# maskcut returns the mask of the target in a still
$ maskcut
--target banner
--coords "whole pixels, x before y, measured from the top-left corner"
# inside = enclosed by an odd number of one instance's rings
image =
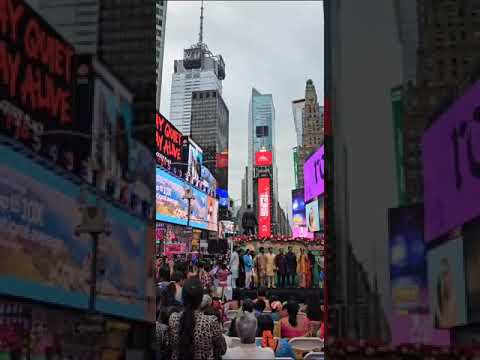
[[[415,206],[411,207],[391,208],[388,212],[389,236],[390,274],[392,309],[395,315],[409,313],[425,313],[428,309],[428,298],[427,275],[426,252],[423,233],[423,206]]]
[[[184,176],[183,172],[185,167],[182,163],[183,161],[183,134],[161,114],[157,112],[155,117],[156,131],[156,160],[159,165],[180,177]]]
[[[306,210],[306,214],[307,226],[309,232],[313,233],[321,230],[320,221],[320,217],[319,213],[318,200],[314,200],[306,205],[305,210]]]
[[[6,147],[0,146],[1,159],[0,168],[0,251],[2,258],[0,265],[0,293],[60,305],[87,310],[89,297],[90,261],[92,241],[89,235],[75,235],[75,227],[81,223],[81,215],[77,199],[79,195],[79,186],[43,168],[22,155]],[[153,321],[150,317],[150,304],[147,298],[149,270],[146,258],[146,241],[154,241],[148,237],[146,223],[129,215],[124,211],[107,204],[106,208],[107,220],[111,226],[111,235],[100,235],[98,258],[98,287],[97,310],[108,314],[135,319]],[[91,205],[95,202],[94,196],[90,193],[88,201]]]
[[[292,190],[292,233],[294,238],[308,238],[313,239],[314,234],[308,231],[306,219],[306,213],[304,197],[304,192],[303,188],[299,189]]]
[[[268,151],[260,151],[255,153],[255,166],[272,166],[272,152]]]
[[[271,201],[271,193],[270,178],[259,178],[258,181],[258,228],[259,226],[258,232],[260,237],[269,237],[271,234],[271,213],[270,209]]]
[[[22,144],[70,172],[79,168],[82,161],[81,149],[73,147],[71,131],[75,130],[78,121],[73,114],[75,77],[74,66],[75,51],[73,47],[41,17],[23,1],[9,1],[5,0],[0,7],[0,20],[2,30],[0,36],[0,134],[12,139]]]
[[[218,201],[215,197],[208,196],[208,213],[207,218],[208,230],[213,231],[218,231],[218,209],[219,211]]]
[[[182,225],[187,225],[188,215],[188,201],[183,198],[185,194],[185,190],[189,185],[192,190],[194,198],[191,202],[190,221],[190,226],[202,229],[207,229],[208,219],[208,195],[192,187],[188,184],[163,170],[157,167],[156,172],[156,220]]]
[[[304,188],[305,202],[311,201],[314,197],[322,195],[324,192],[324,146],[322,145],[319,149],[306,160],[303,168],[304,174]]]
[[[422,143],[422,156],[424,183],[425,222],[425,235],[427,241],[431,241],[464,224],[480,214],[480,153],[480,81],[478,81],[469,89],[424,132]]]
[[[403,206],[407,204],[407,197],[405,179],[404,140],[403,127],[404,129],[403,120],[403,112],[404,94],[403,87],[400,86],[391,90],[390,97],[391,95],[393,125],[395,150],[397,182],[397,187],[399,206]]]

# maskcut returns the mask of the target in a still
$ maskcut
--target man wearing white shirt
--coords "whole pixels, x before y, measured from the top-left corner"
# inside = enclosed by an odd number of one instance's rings
[[[271,348],[265,348],[257,347],[255,343],[255,338],[257,330],[257,319],[253,314],[245,312],[235,319],[235,324],[236,330],[241,342],[240,346],[229,348],[223,357],[224,360],[260,359],[275,359],[275,354]]]
[[[230,262],[231,280],[231,286],[233,289],[236,288],[236,282],[239,276],[239,257],[238,250],[237,246],[235,246],[232,253],[230,258]]]

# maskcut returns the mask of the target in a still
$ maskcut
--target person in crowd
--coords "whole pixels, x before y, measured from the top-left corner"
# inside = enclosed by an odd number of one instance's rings
[[[323,313],[321,307],[320,296],[310,295],[306,302],[306,309],[305,313],[309,322],[310,330],[309,328],[310,336],[316,336],[316,334],[323,324]]]
[[[202,284],[203,288],[203,290],[207,293],[209,293],[211,289],[212,285],[212,279],[208,271],[206,271],[205,264],[202,262],[200,262],[199,265],[198,277]]]
[[[214,316],[217,320],[218,321],[220,326],[222,326],[223,319],[219,311],[212,306],[207,306],[203,311],[204,315]]]
[[[202,300],[200,307],[201,312],[202,311],[208,307],[210,307],[211,306],[213,301],[210,295],[206,294],[204,294]]]
[[[263,314],[266,308],[266,304],[264,300],[262,299],[258,299],[255,303],[254,307],[255,309],[255,314],[257,317]]]
[[[218,261],[216,261],[214,266],[210,271],[209,273],[211,277],[213,280],[213,285],[214,289],[217,289],[219,285],[217,274],[220,269],[221,263],[218,259]]]
[[[218,297],[214,297],[212,300],[212,304],[211,306],[219,312],[223,320],[221,321],[226,321],[227,319],[227,317],[226,317],[223,304],[220,298]]]
[[[271,313],[270,315],[273,321],[278,321],[280,320],[281,312],[283,308],[282,303],[279,301],[272,301],[270,305],[271,309]]]
[[[236,288],[236,284],[239,277],[239,271],[240,261],[239,257],[238,248],[239,247],[235,246],[231,255],[229,266],[230,264],[231,278],[231,286],[234,290]]]
[[[315,287],[317,279],[315,279],[316,277],[316,267],[317,269],[316,262],[317,264],[316,258],[312,251],[310,250],[308,250],[307,255],[309,260],[310,266],[310,271],[312,279],[311,287]]]
[[[175,271],[171,279],[175,284],[176,291],[175,294],[175,300],[181,304],[182,302],[182,291],[185,278],[183,273],[179,271]]]
[[[241,359],[275,359],[275,352],[269,347],[262,348],[256,346],[255,339],[257,331],[257,320],[253,314],[244,312],[236,320],[236,330],[241,342],[240,346],[232,348],[229,348],[223,357],[223,359],[232,359],[236,360]]]
[[[230,310],[237,310],[241,309],[242,305],[242,301],[240,297],[238,299],[234,300],[233,299],[228,301],[224,304],[224,309],[226,312]]]
[[[255,267],[257,275],[257,285],[258,287],[265,286],[266,284],[266,266],[267,268],[266,260],[265,251],[264,247],[260,247],[259,250],[259,254],[256,256],[255,261]]]
[[[252,258],[252,265],[253,263],[252,270],[252,277],[250,283],[250,289],[255,288],[258,281],[255,260],[257,255],[256,254],[254,250],[250,250],[250,255]]]
[[[244,253],[243,249],[239,249],[239,253],[238,251],[239,257],[239,277],[237,283],[237,287],[242,288],[246,287],[245,286],[245,282],[246,278],[244,262],[243,257],[244,257]]]
[[[189,266],[188,267],[188,271],[186,276],[187,280],[189,278],[196,277],[198,276],[198,272],[196,267],[195,265],[191,265]]]
[[[170,271],[168,267],[166,266],[162,266],[158,271],[157,276],[158,274],[157,294],[157,300],[160,296],[162,291],[169,285],[170,281]]]
[[[254,302],[257,302],[258,300],[262,300],[265,302],[266,306],[266,310],[270,311],[270,305],[269,301],[267,297],[267,288],[263,287],[265,286],[260,286],[257,290],[257,296]]]
[[[280,320],[281,334],[282,338],[289,338],[308,336],[309,330],[309,321],[305,315],[299,315],[299,310],[300,308],[298,303],[294,301],[289,301],[286,306],[288,314],[288,317]]]
[[[202,359],[214,360],[218,358],[226,352],[227,346],[225,339],[222,334],[221,326],[215,317],[203,314],[199,309],[203,296],[203,287],[200,281],[194,277],[185,281],[182,293],[183,309],[182,313],[176,313],[172,314],[169,320],[169,346],[171,350],[171,360],[204,360]]]
[[[156,350],[155,348],[156,356],[156,360],[166,360],[170,359],[171,354],[167,345],[168,331],[168,325],[170,316],[174,313],[180,312],[180,308],[176,306],[170,306],[170,307],[162,309],[156,323]]]
[[[300,248],[300,255],[297,266],[297,272],[299,276],[299,287],[302,288],[310,288],[311,286],[311,281],[310,262],[308,257],[305,253],[305,252],[304,248]]]
[[[157,315],[158,314],[162,311],[162,309],[168,308],[172,306],[178,306],[182,304],[178,301],[177,301],[175,297],[177,289],[176,288],[175,283],[171,282],[161,293],[158,299]]]
[[[254,304],[251,299],[247,299],[243,302],[241,311],[244,313],[249,313],[254,314]],[[231,321],[231,322],[228,334],[229,337],[238,337],[235,324],[236,320],[236,318]]]
[[[275,282],[274,278],[275,272],[275,256],[273,253],[273,248],[269,247],[267,254],[265,255],[266,269],[266,286],[269,288],[274,288],[275,286]]]
[[[287,286],[291,287],[295,286],[295,275],[297,271],[297,261],[295,253],[293,251],[291,246],[288,246],[288,251],[286,255],[287,265]]]
[[[274,321],[270,316],[266,315],[262,315],[257,318],[258,323],[257,336],[262,338],[257,341],[257,346],[261,346],[263,348],[271,348],[274,352],[276,357],[288,358],[295,359],[296,357],[292,347],[289,342],[285,339],[275,339],[273,335],[274,329]]]
[[[277,276],[278,278],[277,283],[278,287],[282,288],[285,287],[285,283],[287,271],[287,259],[285,255],[283,253],[283,249],[279,248],[279,254],[276,255],[275,260],[275,266],[277,270]]]
[[[247,209],[244,213],[242,217],[242,227],[244,230],[244,235],[255,235],[256,231],[256,228],[258,225],[257,219],[254,213],[250,204],[247,204]]]
[[[245,287],[246,289],[250,289],[251,281],[252,278],[253,260],[249,249],[246,249],[246,252],[244,256],[243,255],[243,260],[245,272]]]
[[[220,269],[217,273],[218,283],[219,285],[217,289],[217,297],[218,295],[223,302],[225,294],[225,293],[228,286],[228,278],[231,273],[230,272],[227,268],[226,264],[222,263],[220,267]]]

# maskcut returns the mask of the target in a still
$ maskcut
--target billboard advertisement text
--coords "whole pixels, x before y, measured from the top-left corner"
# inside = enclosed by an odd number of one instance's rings
[[[178,176],[183,178],[182,151],[182,142],[183,138],[182,133],[161,114],[157,112],[155,117],[156,131],[156,159],[158,164],[164,168],[172,172]]]
[[[426,130],[422,140],[422,156],[424,183],[425,222],[425,234],[427,242],[445,234],[449,231],[467,222],[480,214],[480,170],[480,98],[480,81],[478,81],[445,112],[438,118],[430,128]]]
[[[271,234],[271,215],[270,211],[271,197],[270,193],[271,191],[270,178],[259,178],[258,181],[258,228],[259,226],[258,232],[260,237],[269,237]]]
[[[92,242],[88,235],[75,235],[75,228],[81,221],[81,215],[77,201],[79,194],[79,186],[43,168],[20,154],[5,147],[0,147],[2,161],[0,167],[0,252],[3,256],[0,268],[0,293],[81,309],[87,309],[89,293],[90,259]],[[154,321],[150,317],[149,303],[145,300],[150,292],[148,279],[153,259],[146,259],[146,243],[150,235],[146,223],[111,205],[105,205],[107,220],[111,225],[112,234],[100,236],[98,259],[100,266],[104,271],[98,278],[98,295],[96,308],[99,312],[136,319]],[[90,204],[95,203],[95,198],[91,193],[87,199]],[[151,234],[153,244],[153,228]]]
[[[260,151],[255,153],[255,166],[272,166],[272,152],[268,151]]]
[[[183,198],[188,184],[163,170],[157,167],[156,172],[156,220],[181,225],[187,225],[188,215],[188,201]],[[208,219],[208,195],[194,188],[192,188],[194,198],[191,202],[190,226],[202,229],[207,229]]]
[[[0,134],[20,142],[35,152],[70,171],[78,167],[82,159],[78,158],[77,149],[71,145],[72,135],[63,132],[75,130],[74,105],[74,48],[65,40],[45,21],[23,1],[2,1],[0,6],[1,22],[0,40]],[[62,131],[62,134],[54,134],[55,131]]]
[[[303,188],[299,189],[292,190],[292,223],[293,221],[292,231],[293,237],[298,238],[313,238],[313,233],[309,232],[307,227],[306,218],[306,213],[304,197],[304,192]]]
[[[324,192],[324,146],[322,145],[318,150],[305,161],[304,168],[304,191],[305,201],[307,202],[313,199],[314,197],[322,195]]]

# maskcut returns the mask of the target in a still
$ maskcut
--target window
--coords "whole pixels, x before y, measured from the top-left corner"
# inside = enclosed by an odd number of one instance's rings
[[[268,126],[257,126],[256,129],[256,137],[267,137],[269,133],[268,128]]]

